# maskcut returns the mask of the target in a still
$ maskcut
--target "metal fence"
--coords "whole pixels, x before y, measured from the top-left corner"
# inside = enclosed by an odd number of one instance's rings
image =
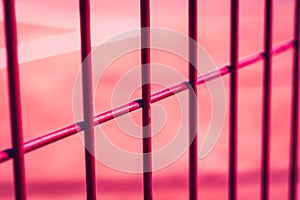
[[[292,107],[290,142],[289,195],[290,200],[297,199],[298,151],[299,71],[299,32],[300,0],[295,0],[294,27],[294,38],[273,48],[272,41],[272,0],[265,0],[264,50],[239,61],[238,49],[239,39],[239,0],[231,0],[231,6],[230,65],[201,76],[197,76],[197,72],[192,64],[188,64],[189,78],[186,83],[191,84],[189,89],[185,83],[181,83],[155,93],[151,94],[150,65],[150,48],[141,48],[142,77],[147,84],[142,85],[142,99],[138,101],[133,101],[121,106],[97,115],[93,113],[92,104],[93,94],[91,85],[92,69],[90,59],[82,68],[83,79],[82,83],[84,87],[83,94],[84,121],[73,124],[23,143],[22,122],[22,115],[19,76],[17,28],[16,24],[15,5],[15,0],[4,0],[5,27],[7,58],[7,67],[8,77],[12,143],[12,147],[0,151],[0,163],[13,159],[15,194],[15,199],[26,199],[26,184],[24,160],[24,154],[40,148],[82,131],[85,133],[85,143],[94,150],[94,125],[100,124],[132,111],[142,108],[143,127],[143,136],[151,136],[151,126],[149,126],[151,117],[150,104],[168,97],[185,90],[189,90],[189,136],[192,141],[189,147],[189,199],[198,199],[197,127],[197,95],[197,85],[224,75],[229,74],[230,78],[229,161],[229,171],[228,198],[232,200],[237,199],[237,139],[238,135],[237,130],[238,119],[237,114],[237,107],[238,85],[237,78],[238,70],[257,62],[263,60],[264,64],[263,105],[263,116],[261,160],[261,199],[269,199],[270,147],[270,101],[272,56],[286,51],[292,48],[294,53],[293,60]],[[80,0],[81,57],[83,61],[91,51],[90,10],[90,4],[88,0]],[[87,199],[96,199],[95,157],[85,148],[86,184]],[[188,21],[189,37],[197,41],[197,5],[197,0],[189,0]],[[141,28],[150,27],[150,0],[140,0],[140,16]],[[143,178],[144,199],[153,199],[152,182],[152,173],[144,171]],[[189,42],[189,55],[190,63],[197,63],[196,55],[198,50],[193,44]],[[143,153],[151,153],[151,137],[143,137]],[[141,43],[148,47],[150,43],[150,31],[141,31]],[[143,163],[144,169],[152,169],[151,156],[144,156]]]

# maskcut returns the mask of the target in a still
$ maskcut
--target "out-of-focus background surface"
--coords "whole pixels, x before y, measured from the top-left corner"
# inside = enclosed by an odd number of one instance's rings
[[[75,78],[80,66],[79,6],[77,1],[69,0],[48,0],[44,1],[30,0],[22,1],[18,0],[16,4],[18,27],[19,51],[24,137],[25,141],[64,126],[73,122],[72,103],[72,95]],[[75,135],[25,155],[28,195],[28,199],[85,199],[84,147],[78,137]],[[238,152],[238,199],[259,199],[260,181],[262,94],[262,61],[239,71]],[[272,75],[271,163],[271,199],[287,199],[287,189],[291,107],[292,49],[273,58]],[[219,68],[229,63],[229,24],[230,2],[222,0],[199,0],[199,42],[207,51]],[[92,19],[92,40],[94,46],[119,33],[139,28],[139,1],[133,0],[91,1]],[[202,199],[227,199],[228,145],[228,118],[226,120],[220,139],[211,153],[205,158],[199,161],[199,194]],[[240,58],[263,50],[264,1],[260,0],[240,0]],[[142,199],[142,175],[123,173],[109,168],[98,162],[97,169],[98,196],[102,199]],[[187,152],[172,165],[153,173],[154,199],[188,199],[187,164]],[[187,0],[151,0],[151,26],[172,29],[187,35]],[[11,146],[9,118],[3,13],[3,1],[0,7],[0,150]],[[128,55],[113,63],[110,70],[98,86],[96,95],[96,112],[100,113],[110,108],[111,92],[117,80],[127,71],[139,64],[139,52]],[[274,0],[274,16],[273,41],[274,45],[291,39],[293,35],[294,0]],[[174,96],[158,103],[165,107],[167,118],[166,126],[153,140],[154,149],[158,149],[174,136],[174,132],[180,116]],[[141,151],[141,140],[132,138],[122,133],[113,122],[103,123],[103,128],[112,134],[108,137],[117,145],[124,149],[136,152]],[[8,161],[0,165],[0,199],[13,199],[13,185],[12,162]],[[203,140],[210,118],[210,99],[205,86],[199,86],[199,99],[201,114],[199,143]],[[153,53],[152,61],[173,67],[186,76],[187,64],[169,55]],[[228,106],[228,75],[221,78],[225,85]],[[138,111],[131,114],[137,124],[142,113]]]

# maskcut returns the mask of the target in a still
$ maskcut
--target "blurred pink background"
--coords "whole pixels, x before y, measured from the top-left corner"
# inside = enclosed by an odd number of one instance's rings
[[[69,0],[49,0],[43,1],[31,0],[15,2],[18,24],[19,51],[24,137],[25,141],[64,126],[73,122],[72,105],[72,93],[76,74],[80,67],[79,36],[79,6],[77,1]],[[85,199],[84,150],[79,138],[75,135],[25,155],[28,195],[28,199]],[[239,71],[238,171],[238,199],[259,199],[260,183],[261,118],[262,98],[262,61]],[[271,166],[271,199],[287,199],[287,188],[290,127],[292,51],[290,50],[273,58],[272,77]],[[199,0],[199,42],[208,52],[219,68],[229,63],[229,0]],[[134,29],[139,28],[139,1],[127,0],[94,1],[92,3],[92,40],[94,46],[117,34]],[[220,139],[211,153],[205,158],[199,161],[199,195],[201,199],[227,199],[228,143],[228,121],[226,120]],[[102,199],[142,199],[142,175],[122,173],[109,168],[98,162],[97,169],[98,197]],[[263,19],[264,4],[262,0],[240,0],[240,58],[263,50]],[[153,174],[155,199],[188,199],[187,162],[187,153],[186,153],[172,165]],[[151,0],[151,26],[172,29],[187,34],[187,0]],[[0,136],[0,150],[11,146],[8,105],[4,28],[3,23],[3,6],[1,1],[0,8]],[[116,81],[127,71],[138,64],[139,53],[129,55],[111,66],[111,71],[98,87],[96,95],[96,112],[100,113],[110,108],[111,91]],[[273,41],[275,45],[291,39],[293,35],[293,24],[294,2],[290,0],[274,0],[274,34]],[[178,111],[173,107],[178,106],[174,97],[159,102],[167,111],[168,120],[165,128],[153,141],[154,149],[161,147],[173,136],[172,124],[178,121]],[[112,121],[104,124],[103,128],[112,132],[111,140],[122,148],[136,152],[141,151],[141,141],[122,134]],[[0,199],[13,199],[13,186],[12,161],[0,164]],[[199,86],[199,99],[201,114],[199,145],[203,139],[210,117],[209,105],[210,99],[205,86]],[[152,61],[165,64],[179,70],[185,77],[187,70],[186,63],[158,53],[153,55]],[[131,114],[134,120],[139,124],[140,111]],[[222,77],[226,88],[228,106],[228,76]]]

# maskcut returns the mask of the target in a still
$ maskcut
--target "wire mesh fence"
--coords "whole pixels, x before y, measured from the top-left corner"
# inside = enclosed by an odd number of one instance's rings
[[[142,83],[147,83],[142,85],[142,98],[133,101],[99,114],[93,114],[92,66],[92,61],[82,66],[83,104],[84,120],[80,121],[43,135],[28,141],[23,142],[21,98],[20,91],[17,30],[17,25],[14,0],[3,0],[4,6],[5,39],[6,43],[10,112],[12,147],[0,151],[0,163],[13,159],[15,199],[27,199],[24,154],[46,146],[83,131],[85,136],[85,145],[89,145],[89,150],[94,149],[94,126],[98,125],[141,108],[142,112],[143,140],[143,164],[144,168],[143,179],[143,187],[144,199],[153,199],[152,160],[151,154],[152,150],[151,123],[151,104],[186,90],[190,91],[189,98],[189,134],[190,139],[189,154],[189,199],[198,199],[198,192],[199,188],[198,181],[199,174],[198,170],[197,119],[197,86],[225,75],[229,74],[230,78],[229,111],[229,132],[228,199],[237,199],[238,153],[238,91],[239,86],[237,77],[240,69],[261,61],[263,62],[263,91],[261,163],[261,199],[270,199],[269,191],[270,187],[270,141],[271,133],[270,128],[271,116],[271,79],[272,57],[293,49],[293,73],[292,89],[290,147],[288,191],[288,199],[297,199],[298,153],[299,67],[299,32],[300,0],[295,0],[294,7],[294,36],[289,41],[276,45],[272,45],[273,0],[265,0],[264,21],[264,50],[253,54],[243,59],[239,59],[239,0],[231,0],[230,13],[230,64],[211,72],[199,75],[193,64],[202,63],[196,58],[197,50],[192,42],[188,44],[189,66],[187,66],[189,73],[189,79],[170,87],[151,94],[151,84],[150,49],[151,32],[146,29],[141,29],[141,43],[147,48],[142,48],[140,57],[142,66],[141,73]],[[82,63],[91,52],[91,43],[90,4],[88,0],[80,0],[80,34]],[[85,149],[86,189],[86,199],[97,199],[95,159],[92,152]],[[189,0],[188,5],[188,36],[197,41],[198,27],[197,7],[201,5],[195,0]],[[140,0],[140,20],[141,28],[147,28],[151,26],[150,5],[150,0]]]

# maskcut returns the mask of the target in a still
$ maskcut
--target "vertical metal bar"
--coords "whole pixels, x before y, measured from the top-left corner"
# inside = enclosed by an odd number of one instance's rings
[[[85,154],[86,180],[86,184],[87,200],[94,200],[97,198],[96,191],[96,178],[95,159],[93,153],[95,149],[94,144],[94,135],[93,112],[93,106],[92,67],[92,63],[91,56],[87,56],[91,53],[91,42],[90,19],[90,0],[80,0],[80,22],[81,44],[81,49],[82,71],[82,86],[83,100],[84,122],[84,126],[85,134],[84,132],[85,142]]]
[[[141,66],[142,80],[142,97],[143,103],[142,107],[143,133],[143,178],[144,200],[153,200],[152,181],[152,158],[151,153],[152,153],[151,118],[151,99],[150,66],[150,28],[149,30],[150,24],[150,0],[140,0],[140,9],[141,31],[141,60],[142,68]]]
[[[229,200],[233,200],[237,199],[237,122],[238,124],[237,117],[237,101],[238,93],[237,89],[238,81],[238,36],[239,30],[238,32],[239,14],[239,0],[231,0],[231,32],[230,63],[231,76],[230,77],[230,107],[229,142]]]
[[[295,21],[294,30],[294,63],[293,76],[292,109],[292,118],[291,123],[292,121],[291,138],[290,160],[289,183],[289,199],[292,200],[296,200],[297,198],[298,173],[298,138],[299,124],[298,126],[299,115],[298,110],[299,112],[299,55],[299,51],[300,19],[300,0],[295,0],[295,16],[294,23]]]
[[[264,45],[264,72],[263,95],[263,114],[262,145],[261,176],[261,200],[265,200],[269,199],[269,174],[270,168],[269,170],[270,150],[270,121],[271,99],[271,76],[272,54],[272,0],[265,0],[265,12]]]
[[[14,173],[15,195],[16,199],[21,200],[26,200],[26,181],[25,174],[24,153],[23,142],[22,119],[21,99],[20,92],[19,67],[18,58],[18,53],[17,28],[15,10],[15,0],[4,0],[4,8],[6,42],[8,72],[9,99],[10,105],[10,112],[11,126],[13,149],[13,159]]]
[[[188,14],[189,44],[189,83],[191,87],[189,90],[189,140],[190,144],[189,149],[189,199],[194,200],[198,199],[198,153],[197,155],[198,150],[197,145],[197,47],[196,43],[197,39],[197,0],[189,0]]]

